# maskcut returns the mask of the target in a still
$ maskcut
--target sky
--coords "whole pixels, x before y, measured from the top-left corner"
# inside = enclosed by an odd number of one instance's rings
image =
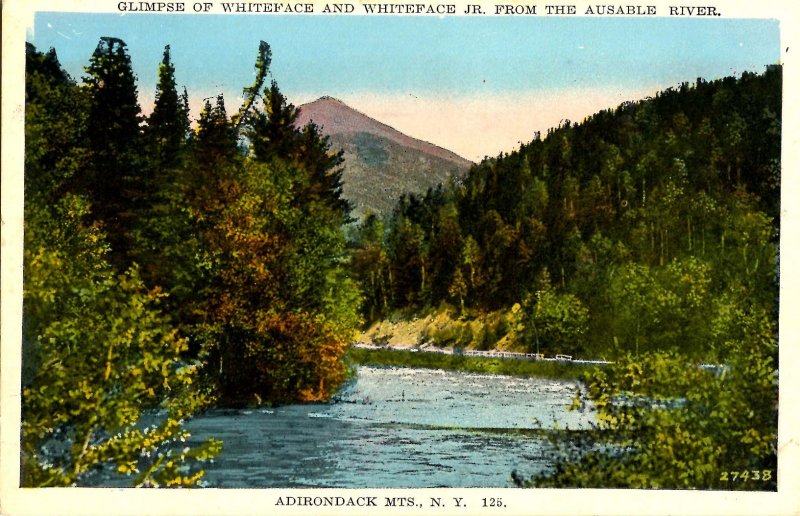
[[[195,117],[204,98],[223,93],[232,112],[240,103],[242,88],[251,84],[259,40],[266,40],[272,48],[271,76],[296,106],[327,94],[409,135],[440,145],[474,161],[509,151],[566,119],[577,121],[601,109],[650,96],[663,89],[701,77],[709,80],[748,71],[760,72],[780,59],[780,29],[776,20],[564,17],[322,16],[46,13],[37,13],[26,39],[43,51],[54,46],[64,68],[78,81],[101,35],[117,37],[128,43],[143,111],[151,111],[158,67],[165,44],[170,44],[178,84],[187,88]]]

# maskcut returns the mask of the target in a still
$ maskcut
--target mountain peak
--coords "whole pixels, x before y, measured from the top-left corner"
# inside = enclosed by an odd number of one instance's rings
[[[323,96],[316,100],[300,106],[297,124],[302,127],[311,121],[321,128],[323,134],[330,136],[337,134],[360,133],[369,133],[389,140],[401,146],[408,147],[453,163],[461,167],[467,168],[474,163],[448,150],[431,143],[411,137],[349,106],[342,101],[330,96]]]
[[[347,107],[345,103],[342,101],[334,97],[326,95],[320,97],[314,101],[309,103],[309,104],[313,104],[323,102],[332,102],[340,104]]]
[[[370,211],[379,212],[389,212],[403,193],[423,194],[428,188],[444,182],[451,176],[463,174],[473,163],[450,151],[430,143],[409,136],[349,106],[340,100],[329,96],[323,96],[315,101],[299,106],[299,114],[296,124],[301,127],[311,122],[318,126],[322,134],[328,137],[333,148],[343,149],[345,153],[343,184],[345,197],[353,203],[357,216]]]

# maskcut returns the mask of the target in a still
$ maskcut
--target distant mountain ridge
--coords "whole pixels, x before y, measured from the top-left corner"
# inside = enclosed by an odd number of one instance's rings
[[[407,135],[348,106],[340,100],[326,96],[299,107],[300,112],[297,123],[301,127],[312,120],[330,140],[332,148],[344,150],[343,194],[354,206],[354,216],[358,217],[369,211],[380,213],[389,212],[403,193],[424,193],[428,188],[444,182],[451,176],[464,174],[473,163],[449,150]]]

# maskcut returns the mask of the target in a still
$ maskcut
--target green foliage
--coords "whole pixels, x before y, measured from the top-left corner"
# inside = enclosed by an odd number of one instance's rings
[[[256,112],[251,117],[250,123],[251,128],[247,135],[250,140],[254,155],[261,161],[268,161],[273,158],[288,159],[297,151],[296,142],[299,135],[295,125],[298,115],[296,107],[287,100],[280,90],[276,82],[272,81],[271,86],[264,89],[264,109]]]
[[[166,45],[163,57],[158,70],[158,82],[156,87],[155,102],[152,113],[147,120],[146,134],[156,167],[163,170],[156,170],[153,175],[157,177],[180,163],[190,129],[188,107],[188,96],[184,90],[184,96],[179,96],[174,76],[175,68],[171,60],[170,46]]]
[[[343,198],[342,165],[344,160],[342,151],[332,152],[328,136],[323,135],[318,127],[313,123],[308,123],[300,132],[297,154],[296,158],[309,173],[309,180],[303,192],[303,199],[309,202],[323,202],[338,216],[344,216],[343,222],[352,222],[349,213],[352,207],[349,201]]]
[[[150,171],[143,166],[141,152],[142,146],[141,117],[136,82],[126,44],[120,38],[102,37],[85,69],[86,74],[83,78],[83,88],[90,100],[87,133],[91,154],[90,163],[77,178],[77,192],[89,192],[93,218],[104,223],[108,229],[107,234],[112,247],[112,258],[121,270],[129,264],[128,255],[131,245],[129,234],[137,214],[146,207],[146,199],[151,187]]]
[[[153,110],[144,129],[144,140],[147,151],[147,159],[143,166],[147,168],[148,183],[146,200],[140,201],[141,208],[137,213],[129,231],[131,246],[128,256],[131,262],[139,264],[142,278],[148,285],[158,285],[169,295],[165,305],[172,313],[179,312],[198,286],[196,266],[194,258],[200,251],[200,243],[194,227],[186,197],[185,170],[189,160],[190,130],[187,91],[179,96],[174,75],[175,69],[171,59],[170,48],[167,44],[158,71],[158,79]]]
[[[238,129],[242,124],[248,120],[259,93],[266,79],[271,64],[272,56],[270,46],[263,40],[259,42],[259,47],[255,64],[255,77],[254,82],[251,86],[243,88],[243,95],[245,100],[237,114],[232,118],[232,126]]]
[[[198,366],[180,359],[187,345],[157,308],[161,293],[144,289],[135,269],[117,277],[105,259],[107,247],[101,233],[82,224],[88,205],[78,197],[68,195],[49,213],[46,207],[30,206],[26,220],[24,326],[27,369],[23,399],[22,447],[23,485],[80,485],[103,465],[113,465],[121,473],[135,476],[134,485],[193,485],[202,477],[202,471],[189,472],[189,461],[209,459],[218,453],[220,444],[212,440],[194,448],[177,449],[172,443],[188,437],[180,422],[208,402],[207,396],[192,389]],[[146,411],[166,410],[165,419],[146,429],[139,424]]]
[[[229,120],[221,96],[214,107],[208,100],[199,122],[184,191],[187,212],[199,234],[199,251],[195,258],[197,290],[187,298],[189,330],[199,344],[197,353],[208,362],[209,381],[217,387],[224,403],[241,404],[327,399],[347,375],[341,357],[360,319],[356,310],[361,296],[345,271],[346,258],[343,225],[348,219],[348,205],[341,199],[340,154],[329,150],[327,142],[314,125],[299,129],[294,126],[297,114],[274,82],[264,92],[264,105],[254,102],[234,120]],[[257,70],[269,65],[269,46],[260,48]],[[237,145],[241,133],[247,136],[250,154],[246,159]]]
[[[699,367],[697,362],[675,353],[654,353],[623,361],[608,369],[596,370],[585,377],[589,397],[597,413],[597,437],[604,444],[589,451],[568,452],[557,459],[555,472],[528,480],[517,478],[518,485],[544,487],[570,487],[775,490],[777,458],[777,383],[775,329],[766,314],[757,310],[739,309],[736,335],[729,335],[719,344],[730,350],[726,364],[710,370]],[[730,474],[748,471],[749,480],[734,481]],[[578,395],[572,408],[586,410],[584,400]]]
[[[583,351],[586,340],[586,333],[588,325],[589,312],[577,297],[571,294],[560,294],[549,288],[544,290],[540,290],[525,303],[524,335],[530,352],[555,354],[560,353],[576,355]]]
[[[455,273],[454,273],[452,282],[448,290],[448,294],[453,298],[458,300],[461,312],[464,312],[464,298],[467,293],[467,284],[461,271],[461,269],[456,269]]]
[[[424,303],[426,271],[425,233],[419,225],[408,219],[400,219],[391,229],[388,238],[389,245],[390,273],[392,279],[392,299],[397,300],[402,300],[402,305],[414,306]]]
[[[368,213],[354,229],[350,242],[351,252],[350,271],[363,293],[365,310],[363,310],[367,322],[374,321],[388,309],[390,293],[389,289],[390,281],[389,260],[383,244],[384,225],[375,213]]]
[[[87,148],[88,98],[73,82],[61,68],[54,49],[41,54],[29,43],[26,47],[26,101],[25,140],[26,144],[25,165],[26,174],[25,191],[26,198],[35,198],[35,202],[49,203],[54,202],[69,189],[88,165],[90,153]]]

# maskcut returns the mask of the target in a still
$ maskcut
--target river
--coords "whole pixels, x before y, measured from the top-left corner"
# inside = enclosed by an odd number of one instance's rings
[[[213,437],[223,440],[224,450],[206,469],[204,484],[209,487],[232,488],[319,487],[360,488],[510,487],[512,469],[526,476],[551,468],[547,457],[554,447],[541,430],[557,428],[587,429],[593,419],[589,412],[566,411],[577,387],[574,382],[416,368],[384,368],[360,366],[357,370],[357,379],[342,390],[332,404],[289,405],[270,409],[214,409],[186,423],[194,439]]]

